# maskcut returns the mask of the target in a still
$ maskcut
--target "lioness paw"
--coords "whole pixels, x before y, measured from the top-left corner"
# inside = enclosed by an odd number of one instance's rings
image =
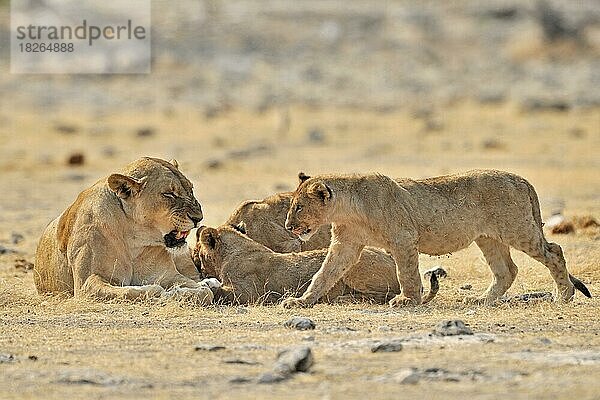
[[[141,290],[145,293],[148,298],[153,298],[162,296],[165,291],[161,286],[156,284],[151,284],[153,285],[145,285],[140,287],[140,291]]]
[[[404,295],[398,295],[389,301],[390,308],[391,307],[400,307],[411,306],[415,306],[420,304],[420,300],[415,299],[403,296]]]
[[[303,299],[301,298],[295,298],[291,297],[286,299],[281,303],[281,304],[283,308],[289,309],[294,308],[303,308],[312,307],[313,304],[307,302]]]
[[[208,279],[203,279],[200,283],[201,285],[205,285],[212,289],[217,289],[221,287],[222,285],[220,281],[218,279],[214,278],[206,278]]]

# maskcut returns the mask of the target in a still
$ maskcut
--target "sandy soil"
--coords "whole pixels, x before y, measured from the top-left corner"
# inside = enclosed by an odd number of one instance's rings
[[[204,208],[206,225],[219,225],[240,201],[294,188],[299,169],[311,174],[323,172],[376,171],[393,176],[420,177],[484,167],[504,169],[521,174],[531,181],[539,192],[544,218],[559,209],[567,216],[590,215],[600,220],[600,108],[574,109],[564,112],[526,112],[512,102],[484,105],[467,101],[432,109],[410,108],[399,111],[367,111],[350,108],[281,107],[258,112],[235,108],[212,116],[183,106],[169,112],[90,114],[67,108],[56,114],[3,108],[0,112],[0,170],[3,191],[0,197],[0,245],[8,251],[0,256],[0,397],[5,398],[266,398],[396,398],[400,396],[449,399],[478,398],[597,398],[600,387],[600,300],[577,297],[571,305],[559,306],[549,302],[503,304],[496,307],[466,306],[461,302],[464,297],[485,290],[491,275],[475,246],[447,257],[421,257],[421,269],[441,264],[448,272],[437,298],[428,306],[399,310],[366,304],[348,305],[319,305],[312,309],[291,311],[264,306],[195,308],[181,303],[95,303],[70,299],[47,298],[36,295],[30,270],[15,267],[16,259],[33,261],[37,240],[45,225],[65,208],[83,188],[135,158],[146,155],[179,159],[181,168],[195,184],[196,194]],[[548,235],[563,247],[570,271],[587,283],[593,294],[600,293],[600,230],[590,227],[568,235]],[[310,345],[316,363],[310,371],[279,384],[257,384],[252,380],[271,368],[278,350],[293,345]],[[552,290],[552,281],[544,267],[517,251],[513,257],[521,270],[510,294]],[[462,318],[476,334],[488,334],[485,340],[435,340],[426,336],[440,320]],[[421,340],[408,341],[398,353],[371,353],[372,340],[423,335]],[[400,384],[395,374],[407,367],[444,369],[414,384]],[[316,331],[289,331],[281,324],[294,315],[308,316],[316,322]],[[66,159],[76,152],[85,156],[82,166],[69,166]],[[212,352],[194,350],[198,344],[221,345],[226,349]],[[251,378],[249,383],[232,383],[238,377]],[[250,364],[228,363],[237,358]],[[470,283],[471,290],[459,289]]]

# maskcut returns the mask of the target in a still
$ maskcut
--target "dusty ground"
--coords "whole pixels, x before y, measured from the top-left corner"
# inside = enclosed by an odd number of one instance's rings
[[[1,398],[138,398],[142,397],[261,398],[396,398],[400,396],[431,398],[495,398],[509,394],[514,398],[597,398],[600,387],[600,300],[577,297],[573,303],[562,307],[548,302],[506,304],[491,308],[462,305],[462,297],[483,291],[489,283],[489,271],[476,247],[445,257],[421,257],[422,270],[440,264],[449,271],[437,299],[428,305],[404,311],[366,304],[329,306],[320,304],[313,309],[289,311],[274,307],[224,307],[196,308],[175,303],[104,304],[39,297],[34,290],[31,271],[15,268],[15,259],[33,260],[36,242],[46,223],[60,213],[82,189],[134,158],[145,155],[179,158],[182,170],[190,177],[205,211],[206,225],[218,225],[240,201],[295,187],[296,172],[377,171],[394,176],[420,177],[480,167],[502,168],[524,175],[538,188],[544,217],[559,209],[566,215],[591,215],[600,220],[600,108],[576,109],[565,112],[526,112],[512,103],[488,106],[465,101],[424,113],[419,108],[390,112],[371,112],[354,109],[294,107],[255,112],[234,109],[213,118],[183,107],[167,115],[128,112],[99,115],[64,109],[56,115],[4,108],[0,113],[0,170],[3,191],[0,197],[0,244],[10,252],[0,255],[0,384]],[[585,281],[594,295],[600,293],[600,230],[590,228],[568,235],[550,235],[551,240],[562,244],[570,271]],[[399,353],[370,353],[372,340],[426,334],[442,319],[463,319],[478,334],[490,334],[484,342],[409,341]],[[231,383],[232,378],[254,378],[271,367],[278,350],[293,345],[310,345],[316,362],[311,371],[279,384]],[[520,272],[510,294],[552,289],[551,279],[544,267],[520,253],[513,254]],[[423,379],[417,384],[398,384],[393,375],[404,368],[443,368],[438,380]],[[281,324],[293,315],[309,316],[318,324],[313,332],[290,331]],[[83,166],[67,166],[66,159],[77,151],[86,156]],[[197,344],[222,345],[226,349],[214,352],[194,351]],[[225,361],[237,358],[254,364],[232,364]],[[137,135],[141,128],[151,128],[148,136]],[[459,289],[469,283],[472,290]]]

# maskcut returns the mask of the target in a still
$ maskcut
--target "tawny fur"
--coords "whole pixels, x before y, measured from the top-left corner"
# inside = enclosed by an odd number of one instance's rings
[[[207,276],[216,277],[225,285],[216,297],[224,297],[227,302],[248,303],[266,302],[271,303],[279,300],[285,295],[301,293],[307,286],[315,272],[319,269],[327,253],[326,249],[316,250],[297,253],[277,253],[250,238],[229,225],[225,225],[218,228],[200,228],[195,233],[195,240],[191,235],[188,241],[194,261]],[[364,249],[357,263],[342,280],[321,297],[320,301],[333,301],[344,295],[351,295],[355,298],[377,302],[383,302],[400,292],[400,288],[395,278],[395,265],[390,256],[377,249]],[[430,301],[437,292],[437,286],[427,295]]]
[[[295,192],[286,220],[286,227],[306,241],[321,225],[332,224],[332,238],[327,257],[304,294],[299,298],[288,298],[282,304],[287,307],[312,305],[337,282],[356,261],[365,245],[380,247],[390,252],[396,262],[397,274],[403,293],[389,302],[393,306],[421,304],[422,285],[418,270],[418,254],[442,255],[462,249],[475,241],[483,253],[493,273],[493,282],[478,302],[490,304],[504,294],[517,276],[517,268],[510,256],[509,247],[520,250],[544,264],[549,270],[557,286],[556,301],[568,301],[573,298],[575,290],[572,279],[578,283],[578,289],[583,285],[568,273],[560,246],[546,241],[543,233],[538,199],[534,188],[522,177],[506,172],[491,170],[476,170],[460,174],[418,180],[404,179],[395,180],[382,175],[325,175],[304,179]]]
[[[174,230],[187,232],[194,227],[196,222],[202,219],[202,211],[192,192],[192,185],[178,169],[176,162],[170,163],[159,159],[143,158],[128,165],[121,172],[99,180],[96,184],[80,193],[75,202],[46,228],[38,244],[34,273],[35,286],[40,294],[61,294],[78,296],[87,295],[98,299],[151,297],[163,295],[165,288],[184,287],[201,302],[208,303],[212,300],[212,293],[209,288],[179,273],[174,262],[174,254],[166,249],[164,235]],[[191,274],[189,261],[181,265]]]
[[[262,200],[253,200],[242,202],[225,223],[236,226],[242,222],[246,225],[246,233],[251,238],[276,252],[285,253],[313,250],[327,248],[330,243],[330,225],[326,225],[320,228],[316,234],[312,236],[310,240],[304,242],[285,228],[285,220],[294,192],[286,192],[272,195]]]

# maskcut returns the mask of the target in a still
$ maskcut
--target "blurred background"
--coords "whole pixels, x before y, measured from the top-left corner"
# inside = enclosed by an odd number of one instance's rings
[[[288,0],[258,1],[152,1],[152,73],[137,75],[22,75],[9,73],[9,2],[0,0],[0,173],[3,191],[0,195],[0,233],[7,236],[14,228],[37,237],[47,222],[61,212],[82,189],[133,160],[146,155],[179,159],[182,169],[195,184],[197,196],[204,205],[207,224],[220,224],[237,204],[246,198],[261,198],[275,191],[294,190],[299,169],[311,174],[322,172],[379,172],[394,176],[421,177],[485,167],[504,169],[525,175],[539,190],[545,216],[558,212],[600,215],[600,1],[474,1],[296,1]]]

